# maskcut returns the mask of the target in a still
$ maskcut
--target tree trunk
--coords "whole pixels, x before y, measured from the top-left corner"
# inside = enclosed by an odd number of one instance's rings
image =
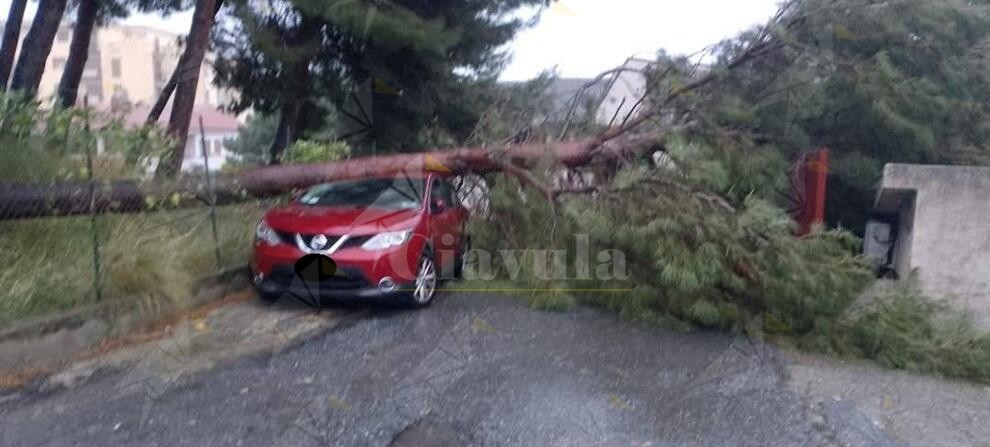
[[[20,39],[20,33],[24,12],[28,0],[12,0],[4,30],[2,42],[0,45],[0,91],[6,90],[7,82],[9,79],[18,43]]]
[[[184,51],[179,60],[176,67],[171,74],[169,79],[163,87],[156,101],[150,110],[145,122],[147,126],[155,123],[159,120],[161,115],[169,101],[176,87],[178,80],[178,76],[181,69],[185,65],[184,58],[186,54]],[[213,12],[214,22],[218,13],[222,6],[223,0],[217,0],[214,6]]]
[[[290,67],[285,84],[279,123],[275,137],[269,151],[269,164],[278,164],[282,154],[288,146],[295,142],[298,138],[299,117],[303,104],[306,100],[310,78],[309,66],[312,58],[307,56],[293,62]]]
[[[280,113],[280,117],[276,133],[269,151],[269,164],[279,164],[281,155],[289,145],[295,141],[296,137],[296,131],[300,110],[300,106],[297,101],[293,100],[284,103],[281,108]]]
[[[161,114],[164,110],[175,88],[178,77],[179,67],[183,67],[183,61],[180,56],[176,69],[172,73],[169,79],[162,89],[155,103],[150,110],[145,122],[146,125],[151,125],[157,122],[160,118]]]
[[[73,107],[76,103],[80,82],[88,59],[91,39],[98,15],[99,5],[99,0],[80,0],[77,12],[77,19],[74,29],[67,59],[59,86],[58,94],[61,105],[66,108]]]
[[[197,0],[190,31],[186,41],[186,48],[180,60],[183,64],[177,68],[177,79],[168,128],[168,132],[176,142],[172,151],[158,166],[156,174],[160,177],[172,177],[178,174],[181,168],[195,101],[201,67],[208,44],[210,32],[215,22],[214,10],[219,0]]]
[[[50,52],[66,6],[67,0],[39,0],[38,10],[24,39],[10,85],[10,91],[20,90],[25,92],[31,97],[35,96],[44,71],[45,65]]]

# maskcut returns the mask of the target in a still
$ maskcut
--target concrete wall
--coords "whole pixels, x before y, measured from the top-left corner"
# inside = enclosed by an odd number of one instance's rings
[[[948,166],[889,164],[885,167],[882,186],[877,201],[877,211],[898,216],[899,221],[894,263],[902,279],[916,269],[924,290],[934,296],[954,296],[958,304],[972,310],[984,326],[990,326],[990,167]]]

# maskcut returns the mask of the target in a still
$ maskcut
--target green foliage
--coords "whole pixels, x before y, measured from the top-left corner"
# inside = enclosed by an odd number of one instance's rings
[[[170,140],[162,131],[153,127],[131,129],[118,120],[82,109],[44,109],[35,101],[26,99],[17,94],[1,94],[0,99],[0,158],[4,161],[0,166],[0,180],[9,181],[34,182],[52,180],[84,179],[88,176],[86,159],[88,150],[93,159],[94,178],[103,179],[142,176],[147,165],[169,150]]]
[[[301,164],[327,162],[337,161],[349,158],[351,150],[347,143],[341,141],[329,142],[322,142],[306,140],[300,140],[295,143],[286,150],[281,156],[281,162],[289,164]]]
[[[403,0],[383,3],[363,0],[338,2],[306,0],[281,0],[272,5],[237,4],[229,32],[215,34],[217,82],[241,92],[235,110],[253,109],[273,116],[298,111],[298,118],[285,125],[292,128],[291,139],[310,138],[327,124],[325,117],[344,110],[362,122],[352,128],[335,128],[331,139],[348,139],[356,154],[404,151],[449,145],[466,140],[486,107],[492,102],[496,75],[507,60],[503,47],[525,23],[518,11],[525,6],[545,5],[547,0],[503,0],[484,2]]]
[[[702,189],[648,173],[641,173],[636,186],[614,189],[601,200],[582,200],[568,207],[580,228],[587,231],[600,246],[619,250],[626,254],[635,282],[648,285],[659,295],[657,301],[628,300],[629,306],[678,317],[702,326],[744,330],[754,319],[767,318],[780,325],[774,330],[803,335],[816,329],[820,319],[835,319],[872,277],[864,265],[852,253],[856,239],[842,231],[823,231],[806,238],[794,238],[794,224],[784,212],[763,200],[750,195],[736,208]],[[698,161],[701,171],[713,177],[725,176],[724,171],[710,169],[712,161]],[[694,180],[703,188],[712,181]]]
[[[990,334],[976,330],[968,314],[950,309],[946,303],[936,301],[922,294],[913,281],[898,284],[837,323],[834,329],[826,335],[807,342],[816,348],[847,356],[869,358],[890,367],[924,373],[931,373],[990,382]]]
[[[539,197],[520,190],[514,183],[499,179],[492,193],[492,218],[472,224],[475,245],[493,252],[510,249],[569,250],[573,253],[575,234],[587,234],[592,242],[591,255],[607,249],[621,251],[633,277],[627,282],[620,278],[566,281],[539,279],[532,269],[526,269],[514,280],[532,287],[617,290],[633,288],[633,292],[609,292],[578,296],[624,315],[655,321],[658,316],[671,316],[703,326],[744,330],[753,320],[766,317],[775,324],[774,330],[798,335],[813,332],[821,320],[836,319],[871,278],[869,270],[852,252],[857,239],[842,231],[824,231],[802,239],[793,237],[794,224],[780,209],[752,196],[745,198],[739,209],[701,190],[712,181],[685,179],[698,187],[672,181],[643,168],[620,172],[611,190],[594,199],[583,198],[570,200],[556,213]],[[686,171],[694,171],[689,166],[697,164],[700,173],[724,177],[722,169],[709,169],[715,161],[698,159],[695,163],[681,163]],[[576,268],[572,258],[567,268],[572,279]]]
[[[691,152],[699,158],[679,160],[680,173],[641,167],[619,171],[610,186],[596,197],[571,198],[558,206],[556,212],[540,198],[506,178],[496,178],[490,215],[470,224],[475,247],[491,251],[564,249],[574,254],[573,237],[585,233],[591,238],[590,254],[608,249],[623,252],[631,278],[578,279],[574,258],[568,258],[567,279],[540,277],[525,257],[519,274],[512,279],[509,268],[496,269],[496,282],[476,281],[471,287],[533,288],[529,303],[537,309],[564,310],[579,302],[601,307],[628,319],[680,330],[691,327],[720,328],[783,341],[809,350],[876,361],[888,367],[990,382],[990,334],[974,329],[970,317],[922,294],[914,283],[907,282],[863,305],[857,305],[874,276],[857,254],[859,239],[846,231],[821,229],[804,238],[794,237],[794,223],[781,209],[753,195],[727,201],[707,188],[720,184],[703,176],[721,177],[734,170],[709,169],[713,161],[704,157],[705,150],[695,147]],[[567,290],[598,290],[594,293],[563,293]]]
[[[188,304],[201,280],[218,272],[207,209],[160,211],[135,214],[99,216],[97,222],[97,232],[102,254],[101,262],[103,297],[134,308],[149,309],[177,308]],[[0,326],[23,318],[65,310],[94,302],[91,219],[83,216],[0,222],[0,307]],[[254,225],[266,208],[262,203],[248,203],[218,208],[218,237],[221,249],[223,268],[241,266],[248,255]]]
[[[793,26],[773,28],[773,50],[729,72],[719,85],[676,103],[686,110],[685,119],[697,123],[690,133],[720,147],[725,154],[753,155],[753,145],[771,146],[788,161],[799,152],[827,145],[833,152],[827,208],[829,223],[861,231],[885,162],[957,164],[990,164],[990,110],[983,106],[990,101],[990,66],[984,44],[990,36],[990,16],[987,2],[908,0],[877,2],[866,0],[805,0],[796,2],[783,20]],[[713,70],[719,71],[759,34],[751,31],[721,45]],[[676,59],[660,59],[678,67],[675,73],[687,73],[691,67]]]
[[[239,126],[238,134],[236,138],[226,143],[225,148],[232,154],[228,158],[228,163],[237,166],[254,166],[267,164],[269,156],[268,151],[275,136],[278,120],[277,116],[256,113],[250,115],[246,122]]]

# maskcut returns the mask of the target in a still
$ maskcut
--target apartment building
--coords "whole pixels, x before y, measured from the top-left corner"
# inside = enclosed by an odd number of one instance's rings
[[[148,105],[154,102],[171,75],[181,52],[181,34],[146,27],[112,24],[95,30],[91,43],[89,56],[80,85],[79,102],[86,95],[91,103],[115,108]],[[55,96],[69,52],[73,24],[65,23],[59,28],[39,88],[39,98],[50,98]],[[199,86],[197,92],[196,105],[220,107],[230,100],[229,92],[212,86],[213,70],[209,63],[211,58],[207,55],[207,60],[201,69]]]

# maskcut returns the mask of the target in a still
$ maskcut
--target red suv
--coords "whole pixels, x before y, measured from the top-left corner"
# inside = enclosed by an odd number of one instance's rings
[[[405,174],[387,178],[372,178],[323,184],[311,187],[287,204],[270,210],[258,224],[250,265],[252,281],[261,296],[269,300],[289,296],[309,298],[377,299],[399,297],[418,307],[428,306],[434,298],[439,281],[459,275],[468,240],[465,234],[465,226],[469,213],[459,202],[445,174],[425,173],[414,176]],[[329,274],[316,281],[300,272],[301,264],[312,259],[313,255],[325,256],[322,271]]]

